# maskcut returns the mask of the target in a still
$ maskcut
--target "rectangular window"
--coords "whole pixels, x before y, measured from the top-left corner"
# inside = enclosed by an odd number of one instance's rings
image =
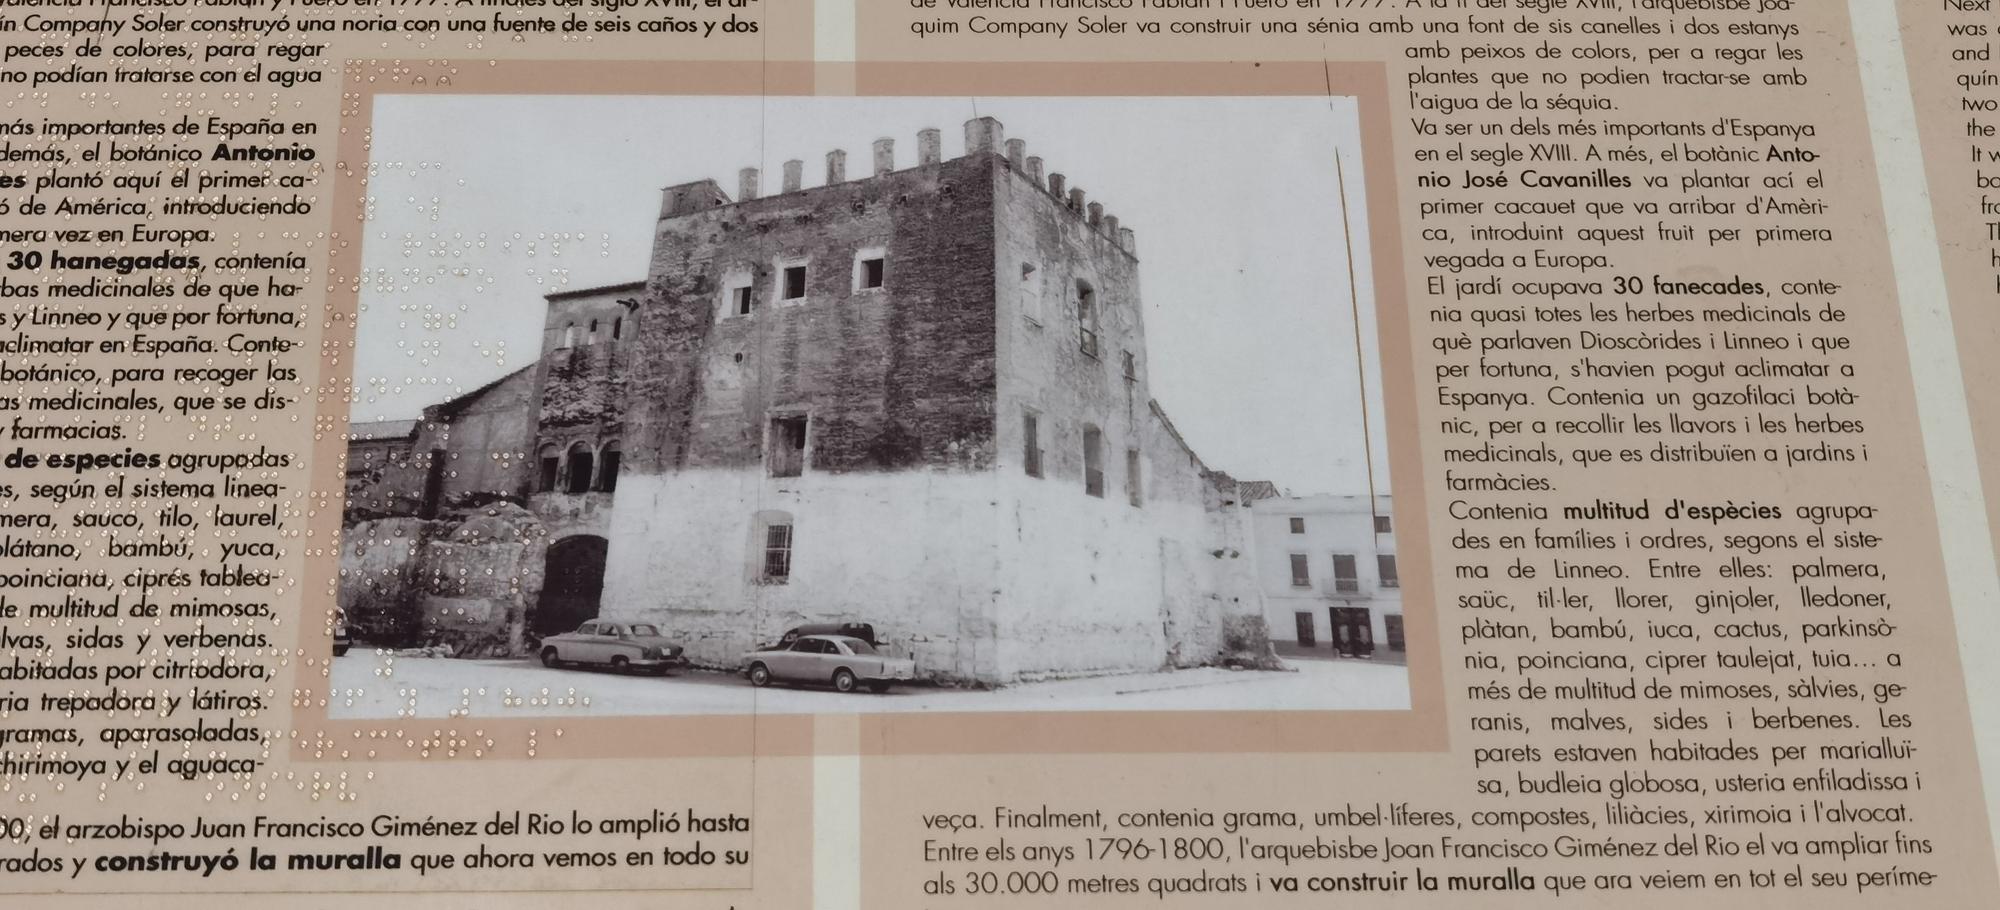
[[[1126,490],[1130,505],[1137,507],[1142,505],[1142,471],[1140,453],[1137,448],[1128,448],[1126,452]]]
[[[1332,558],[1336,591],[1351,593],[1360,591],[1356,558],[1352,555],[1334,554]]]
[[[803,264],[784,267],[782,277],[782,300],[802,300],[806,295],[807,267]]]
[[[796,477],[802,474],[805,463],[808,429],[808,417],[802,415],[772,418],[768,438],[767,464],[771,477]]]
[[[1289,519],[1290,533],[1295,534],[1304,534],[1306,530],[1306,525],[1304,517],[1292,517]]]
[[[731,314],[737,316],[746,316],[751,314],[753,307],[752,287],[747,284],[731,289]]]
[[[1308,556],[1304,554],[1290,554],[1290,560],[1292,583],[1292,587],[1311,587]]]
[[[792,554],[793,527],[790,523],[768,525],[766,529],[762,580],[769,583],[783,584],[789,579]]]
[[[857,288],[862,290],[882,288],[884,284],[885,272],[885,259],[880,256],[860,260],[857,276]]]
[[[1098,357],[1098,323],[1094,291],[1086,286],[1079,290],[1076,309],[1079,322],[1079,347],[1082,352],[1092,357]]]
[[[1023,418],[1023,454],[1025,471],[1028,476],[1043,477],[1042,453],[1039,441],[1038,416],[1032,413],[1024,413]]]
[[[1094,427],[1087,427],[1084,432],[1084,461],[1086,494],[1100,498],[1104,497],[1104,482],[1101,455],[1102,442],[1101,431]]]
[[[1374,529],[1376,534],[1385,534],[1391,532],[1391,517],[1387,515],[1376,515],[1374,518]]]
[[[1042,283],[1038,273],[1038,267],[1033,263],[1024,262],[1021,266],[1021,284],[1019,292],[1021,311],[1027,320],[1038,326],[1043,323],[1042,300]]]
[[[1129,381],[1137,381],[1136,357],[1129,351],[1121,351],[1121,361],[1124,378]]]
[[[1406,650],[1406,644],[1403,623],[1403,617],[1399,614],[1389,614],[1384,616],[1385,635],[1389,649],[1395,652],[1402,652]]]
[[[1397,571],[1396,556],[1392,554],[1377,554],[1379,585],[1383,588],[1399,588],[1399,581]]]

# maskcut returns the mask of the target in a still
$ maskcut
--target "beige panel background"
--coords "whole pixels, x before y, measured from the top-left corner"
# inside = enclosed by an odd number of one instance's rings
[[[637,779],[659,792],[755,792],[759,829],[755,895],[606,893],[590,899],[610,906],[812,906],[830,908],[898,906],[899,858],[871,851],[908,851],[908,813],[979,786],[1038,799],[1065,791],[1140,805],[1158,801],[1165,782],[1180,804],[1292,800],[1295,786],[1343,770],[1342,792],[1395,792],[1394,782],[1430,790],[1462,770],[1444,755],[1412,755],[1384,761],[1306,756],[1070,756],[1023,761],[1017,756],[889,757],[869,722],[837,718],[693,728],[669,722],[652,731],[618,731],[610,723],[562,724],[566,734],[531,761],[525,758],[527,734],[546,725],[478,725],[505,731],[491,760],[421,758],[419,743],[446,730],[330,725],[309,693],[303,705],[272,712],[308,734],[289,748],[298,764],[282,782],[298,793],[346,784],[358,804],[415,808],[438,804],[439,794],[553,794],[594,778]],[[1908,478],[1911,492],[1930,496],[1943,529],[1938,549],[1911,555],[1949,579],[1986,770],[1993,771],[2000,727],[1990,695],[2000,691],[2000,666],[1985,658],[2000,641],[1990,609],[1995,591],[1991,541],[1969,445],[1981,423],[1967,424],[1966,383],[1977,389],[1991,350],[1962,347],[1991,337],[1973,317],[1959,315],[1964,381],[1950,349],[1952,317],[1940,303],[1946,273],[1930,253],[1923,169],[1911,167],[1909,90],[1897,54],[1907,54],[1919,71],[1927,57],[1916,38],[1898,42],[1889,5],[1851,0],[1853,46],[1860,74],[1850,95],[1866,91],[1865,117],[1874,137],[1874,156],[1857,155],[1854,164],[1880,175],[1882,226],[1862,246],[1893,278],[1916,379],[1897,399],[1919,405],[1908,426],[1918,431],[1931,471]],[[878,0],[823,0],[812,11],[784,10],[794,24],[759,50],[768,59],[819,60],[809,77],[776,67],[777,76],[825,93],[862,92],[877,84],[849,61],[919,58],[873,26]],[[522,49],[492,43],[458,45],[389,41],[340,49],[353,57],[381,56],[346,72],[375,90],[437,90],[436,71],[498,58],[638,59],[665,51],[658,43],[606,41]],[[309,430],[322,440],[312,472],[329,491],[339,475],[326,467],[343,394],[338,349],[322,374],[306,380],[323,408],[319,420],[259,434],[265,444],[305,447]],[[1109,55],[1128,58],[1320,59],[1323,47],[1234,45],[1139,47],[1135,42]],[[336,254],[350,240],[335,233],[314,248],[313,272],[328,269],[327,299],[301,303],[335,342],[346,323]],[[327,85],[286,95],[309,109],[342,110],[344,124],[360,124],[362,85]],[[399,762],[309,760],[313,742],[372,738]],[[136,811],[167,812],[197,804],[197,794],[154,790],[115,797]],[[291,545],[308,557],[325,557],[322,533],[334,518],[320,492],[297,502],[302,513],[320,509],[312,536]],[[632,86],[699,85],[692,72],[633,65]],[[310,691],[312,666],[302,655],[325,646],[320,622],[303,622],[298,685]],[[353,210],[357,193],[328,178],[320,183],[321,204]],[[468,898],[407,893],[393,899],[408,906],[462,906]],[[487,905],[543,906],[550,894],[476,897]],[[1987,843],[1983,819],[1953,826],[1968,842]],[[613,810],[627,795],[611,787],[592,794],[592,804]],[[310,898],[312,906],[359,905],[382,896]],[[753,735],[764,758],[746,763],[734,743]],[[201,442],[220,449],[237,444],[235,427]],[[310,575],[293,605],[309,602],[320,584]],[[104,898],[85,895],[51,903],[100,906]],[[1935,677],[1956,686],[1959,670],[1952,660]],[[283,250],[290,244],[275,237],[245,247]],[[465,64],[417,62],[432,55],[467,59]],[[711,755],[657,763],[648,758],[691,753]],[[188,898],[161,906],[212,904],[212,898]],[[310,808],[311,797],[273,797]],[[701,49],[672,48],[676,55],[703,57]],[[1439,745],[1432,733],[1416,740],[1425,749]],[[999,86],[1011,81],[1001,69],[988,76]],[[1973,907],[1989,894],[1957,896]],[[1940,704],[1944,714],[1965,712],[1958,704]],[[602,750],[616,759],[581,760]],[[1930,179],[1945,185],[1934,162]],[[1946,763],[1969,777],[1969,765]],[[412,73],[429,75],[420,89]]]

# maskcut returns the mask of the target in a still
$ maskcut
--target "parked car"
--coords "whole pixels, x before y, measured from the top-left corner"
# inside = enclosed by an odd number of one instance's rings
[[[828,684],[838,691],[851,692],[862,686],[879,693],[887,690],[892,683],[915,679],[914,660],[884,655],[867,641],[854,636],[826,634],[803,634],[794,637],[790,643],[752,652],[744,656],[744,672],[753,686],[766,686],[775,681]]]
[[[646,669],[664,673],[673,666],[684,663],[683,648],[662,637],[657,626],[650,624],[592,620],[582,624],[574,631],[550,636],[543,639],[539,653],[543,666],[584,665],[604,666],[619,671]]]
[[[335,657],[342,656],[350,649],[352,642],[345,620],[344,612],[337,612],[333,623],[332,634],[332,652]]]
[[[787,648],[799,637],[805,635],[829,635],[853,637],[880,649],[882,642],[875,637],[875,630],[871,623],[848,622],[844,623],[819,623],[805,624],[789,629],[775,642],[759,650]]]

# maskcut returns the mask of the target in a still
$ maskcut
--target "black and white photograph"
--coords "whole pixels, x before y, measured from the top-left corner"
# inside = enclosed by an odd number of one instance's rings
[[[1383,409],[1359,119],[1351,97],[904,98],[483,95],[377,95],[370,144],[329,713],[344,718],[928,712],[1408,710],[1410,698]]]

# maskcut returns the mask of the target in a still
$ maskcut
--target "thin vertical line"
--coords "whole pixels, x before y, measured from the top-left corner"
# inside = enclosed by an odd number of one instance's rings
[[[1362,428],[1371,518],[1379,516],[1372,455],[1372,439],[1366,363],[1358,301],[1358,288],[1352,239],[1352,228],[1345,184],[1343,158],[1336,148],[1336,170],[1343,227],[1343,237],[1346,249],[1346,263],[1350,292],[1350,306],[1357,363],[1357,374],[1362,420]]]

